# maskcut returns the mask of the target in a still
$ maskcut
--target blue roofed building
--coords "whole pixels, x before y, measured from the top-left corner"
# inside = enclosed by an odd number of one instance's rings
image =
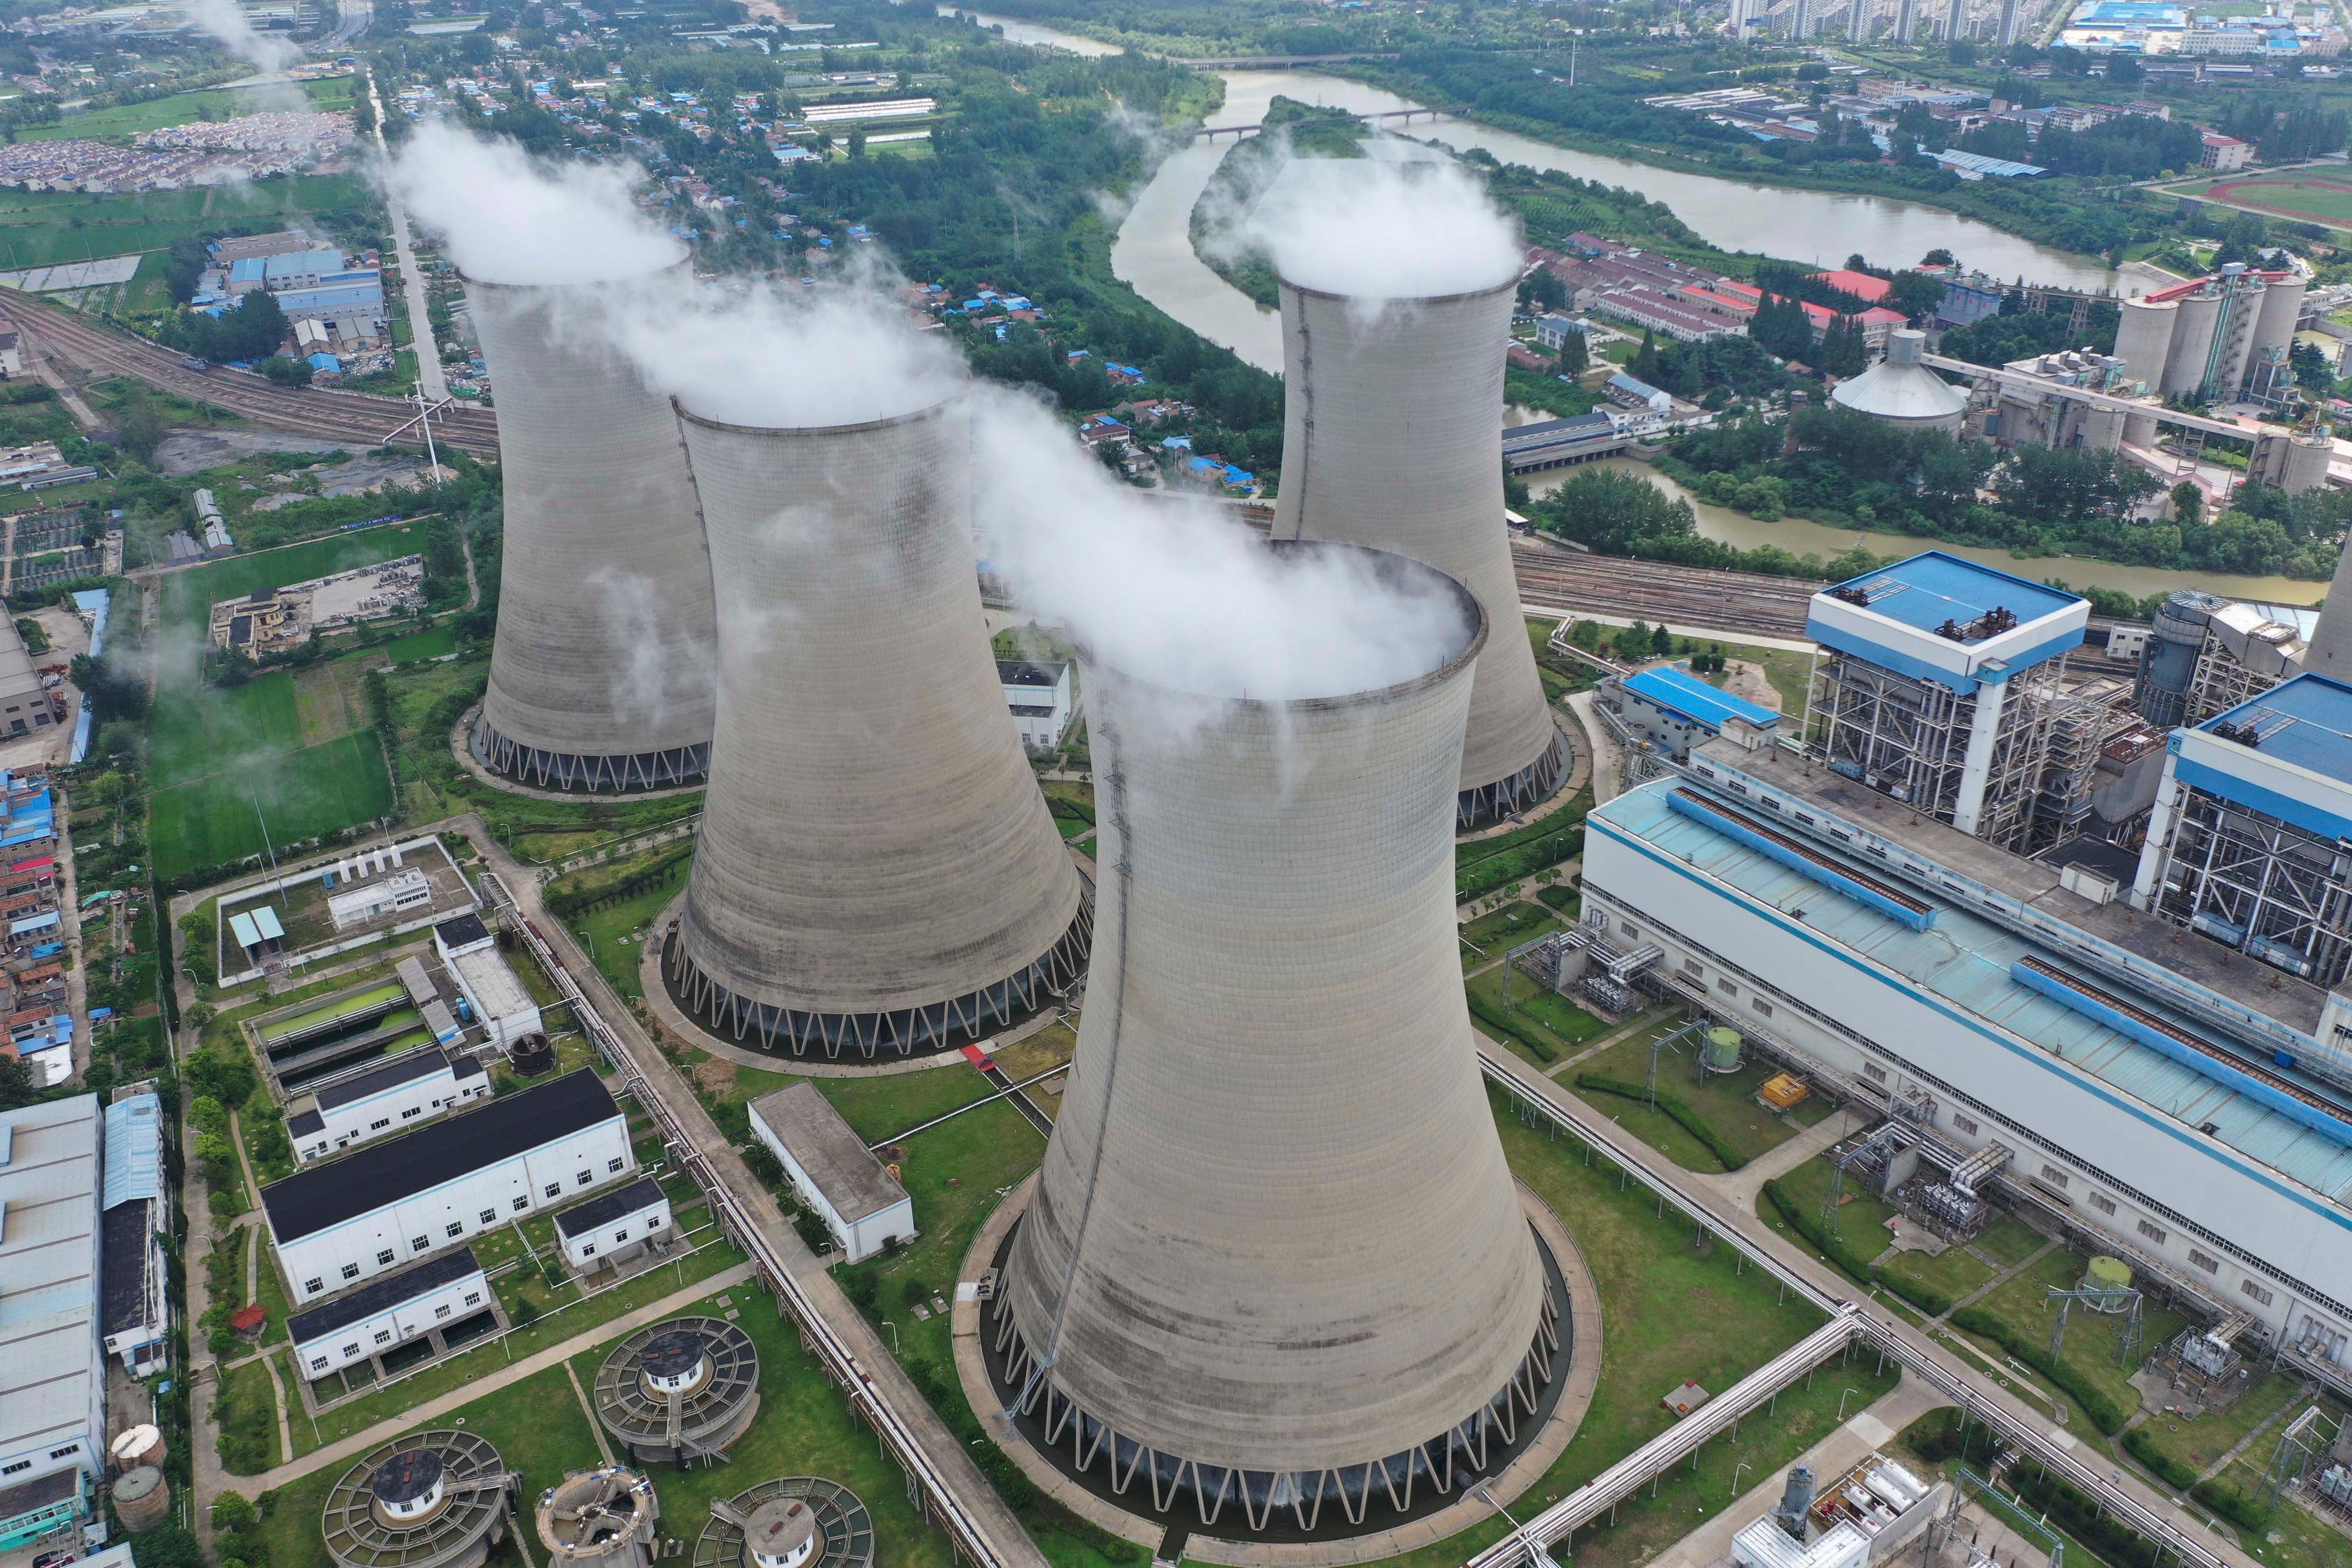
[[[133,1377],[160,1370],[166,1357],[169,1322],[165,1266],[158,1233],[169,1221],[163,1214],[161,1110],[158,1094],[145,1083],[120,1089],[104,1112],[100,1296],[100,1325],[106,1353],[119,1356]]]
[[[2334,989],[2352,982],[2352,862],[2343,846],[2352,840],[2352,687],[2316,674],[2302,674],[2193,727],[2174,730],[2131,894],[2132,904],[2283,972],[2329,988],[2329,1038],[2352,1043],[2352,1007]]]
[[[2008,849],[2028,850],[2068,837],[2080,820],[2090,781],[2071,775],[2054,798],[2047,768],[2053,733],[2067,718],[2060,682],[2068,652],[2083,643],[2090,606],[2082,597],[1939,551],[1931,551],[1823,590],[1809,602],[1807,632],[1825,653],[1815,673],[1808,750],[1830,769],[1936,820]]]
[[[1722,734],[1727,727],[1738,727],[1755,737],[1753,744],[1767,744],[1778,735],[1779,713],[1727,693],[1674,665],[1663,665],[1602,680],[1596,693],[1596,704],[1620,723],[1628,736],[1677,763],[1685,762],[1692,747]]]

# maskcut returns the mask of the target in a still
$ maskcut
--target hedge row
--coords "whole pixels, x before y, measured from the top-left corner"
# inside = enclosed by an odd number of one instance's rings
[[[1580,910],[1580,888],[1575,885],[1556,883],[1537,889],[1535,896],[1539,902],[1564,915],[1570,915]]]
[[[2268,1530],[2269,1513],[2252,1497],[2223,1483],[2217,1479],[2196,1483],[2189,1493],[2193,1499],[2241,1529],[2260,1533]]]
[[[1841,1236],[1832,1237],[1821,1224],[1818,1215],[1798,1199],[1794,1198],[1778,1179],[1766,1182],[1762,1190],[1767,1199],[1797,1233],[1851,1279],[1865,1287],[1876,1281],[1872,1255],[1862,1254]]]
[[[2042,1514],[2048,1521],[2083,1543],[2113,1568],[2157,1568],[2159,1553],[2156,1545],[2104,1511],[2093,1500],[2067,1482],[2021,1463],[2007,1473],[2017,1496]]]
[[[1995,1341],[2013,1358],[2047,1377],[2075,1398],[2103,1434],[2112,1436],[2122,1430],[2130,1415],[2104,1392],[2089,1382],[2078,1370],[2052,1358],[2045,1343],[2019,1333],[2009,1322],[1983,1308],[1973,1306],[1953,1312],[1950,1321],[1958,1328]]]
[[[1633,1100],[1654,1099],[1655,1107],[1696,1138],[1721,1162],[1727,1171],[1736,1171],[1748,1163],[1748,1158],[1726,1143],[1709,1123],[1678,1097],[1662,1092],[1648,1096],[1643,1085],[1599,1074],[1580,1074],[1576,1082],[1579,1088]]]
[[[1580,854],[1583,840],[1582,826],[1570,826],[1549,832],[1512,850],[1485,856],[1466,865],[1456,864],[1456,902],[1479,896]]]
[[[1514,1018],[1490,1000],[1473,991],[1467,993],[1470,1009],[1474,1015],[1492,1030],[1523,1045],[1542,1062],[1549,1063],[1556,1060],[1557,1053],[1548,1043],[1535,1037],[1521,1027]]]
[[[2156,1444],[2145,1427],[2136,1427],[2123,1435],[2123,1444],[2127,1452],[2177,1491],[2187,1491],[2198,1485],[2198,1473],[2194,1469],[2165,1453]]]
[[[630,874],[608,883],[577,883],[567,889],[561,880],[550,887],[542,900],[548,911],[561,918],[610,905],[675,879],[677,867],[692,856],[696,841],[690,836],[664,847],[654,858]],[[574,877],[587,876],[585,870]]]

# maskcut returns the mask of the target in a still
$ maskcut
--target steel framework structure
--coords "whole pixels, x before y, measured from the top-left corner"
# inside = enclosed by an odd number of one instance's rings
[[[2352,968],[2352,858],[2342,844],[2318,837],[2267,815],[2252,813],[2192,786],[2183,789],[2178,819],[2160,872],[2158,912],[2168,919],[2196,928],[2324,987],[2336,987]]]
[[[1815,669],[1811,697],[1811,747],[1831,768],[1944,822],[1952,822],[1959,804],[1977,699],[1933,681],[1904,675],[1863,658],[1832,650]],[[2064,661],[2055,659],[2011,680],[1991,757],[1976,836],[2002,848],[2021,851],[2032,834],[2051,749],[2052,721]]]
[[[533,787],[556,789],[614,791],[664,789],[698,781],[708,767],[708,741],[661,750],[619,755],[580,755],[549,750],[521,743],[499,732],[486,716],[476,721],[470,744],[476,757],[491,771]]]
[[[2094,776],[2103,747],[2118,730],[2138,721],[2128,706],[2131,688],[2129,682],[2109,677],[2095,679],[2058,693],[2050,711],[2048,753],[2022,851],[2032,854],[2074,838],[2090,814]]]
[[[2226,645],[2210,633],[2197,661],[2180,724],[2194,727],[2218,715],[2275,688],[2283,678],[2280,674],[2260,671],[2236,657]]]

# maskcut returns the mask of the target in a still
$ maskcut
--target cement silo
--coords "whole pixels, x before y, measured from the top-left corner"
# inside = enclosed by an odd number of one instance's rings
[[[2270,355],[2282,362],[2293,347],[2294,331],[2307,285],[2300,276],[2289,273],[2268,279],[2262,294],[2253,335],[2253,350],[2256,356]]]
[[[2120,318],[2113,357],[2122,361],[2128,379],[2144,382],[2151,393],[2158,392],[2164,383],[2168,358],[2179,308],[2178,302],[2132,299],[2120,302]],[[2148,446],[2157,439],[2158,424],[2152,414],[2127,415],[2122,439],[2134,445]]]
[[[1286,445],[1273,536],[1278,539],[1338,539],[1403,553],[1456,577],[1477,597],[1493,627],[1488,650],[1479,662],[1460,779],[1459,821],[1469,826],[1548,798],[1565,773],[1567,747],[1552,718],[1523,627],[1504,512],[1501,447],[1504,360],[1517,278],[1477,292],[1393,300],[1365,299],[1307,288],[1285,277],[1280,286],[1285,340]]]
[[[998,683],[979,596],[971,537],[970,426],[960,397],[903,415],[827,428],[744,427],[679,410],[712,552],[721,654],[709,794],[682,918],[663,961],[676,999],[717,1033],[797,1054],[904,1055],[979,1037],[1069,983],[1083,964],[1089,924],[1079,879],[1049,815]]]
[[[1947,382],[1921,362],[1926,340],[1924,332],[1900,328],[1890,334],[1885,359],[1857,376],[1839,383],[1830,393],[1832,403],[1873,416],[1903,430],[1931,430],[1956,435],[1968,403],[1968,392]]]
[[[2161,387],[2155,390],[2165,395],[2181,393],[2196,396],[2205,388],[2215,352],[2215,339],[2224,301],[2221,287],[2210,284],[2206,289],[2179,298]]]
[[[713,725],[711,580],[702,528],[670,403],[593,329],[602,289],[643,287],[686,273],[683,259],[664,272],[598,285],[546,287],[468,277],[467,294],[498,403],[505,517],[498,625],[488,689],[471,742],[475,756],[492,770],[535,788],[611,791],[678,785],[704,774]]]
[[[1457,601],[1459,615],[1418,676],[1384,688],[1276,702],[1166,689],[1143,674],[1089,664],[1103,840],[1098,939],[1072,1073],[1034,1194],[1006,1244],[982,1345],[996,1391],[1039,1456],[1137,1513],[1251,1531],[1374,1529],[1497,1469],[1541,1425],[1567,1365],[1558,1273],[1514,1191],[1480,1077],[1455,959],[1451,805],[1476,657],[1490,640],[1474,598],[1425,566],[1381,555],[1387,580]],[[1276,543],[1286,564],[1339,547]]]

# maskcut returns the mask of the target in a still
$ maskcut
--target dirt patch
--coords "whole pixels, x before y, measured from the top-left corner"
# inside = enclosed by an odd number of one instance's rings
[[[427,484],[425,462],[405,455],[365,455],[331,466],[309,470],[319,480],[322,495],[333,497],[369,494],[391,488],[419,489]]]
[[[1781,695],[1769,679],[1763,666],[1744,660],[1728,660],[1726,664],[1724,688],[1731,695],[1775,712],[1783,710]]]
[[[335,455],[348,450],[345,446],[285,433],[264,430],[223,431],[194,427],[183,427],[173,429],[157,447],[154,465],[165,476],[182,478],[211,468],[227,465],[262,453]]]
[[[698,1088],[715,1099],[732,1099],[738,1080],[738,1070],[733,1062],[719,1058],[711,1058],[695,1065],[692,1073]]]

